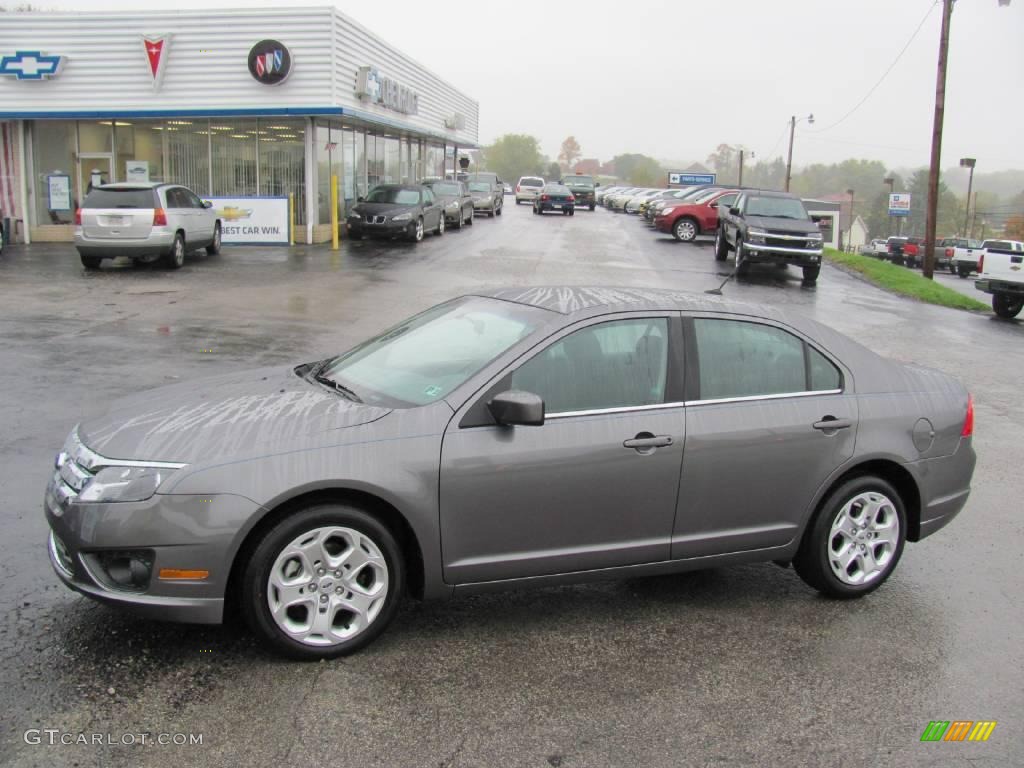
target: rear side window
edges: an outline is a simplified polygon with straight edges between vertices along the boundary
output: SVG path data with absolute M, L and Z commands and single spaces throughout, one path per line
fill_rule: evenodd
M 536 178 L 523 178 L 520 183 L 520 186 L 541 187 L 545 184 L 542 179 Z
M 694 323 L 699 357 L 699 396 L 701 400 L 709 400 L 841 389 L 841 373 L 831 362 L 796 336 L 773 326 L 736 320 L 696 319 Z
M 106 208 L 151 209 L 156 207 L 154 200 L 154 192 L 151 188 L 137 189 L 112 189 L 94 188 L 86 197 L 83 203 L 82 208 Z

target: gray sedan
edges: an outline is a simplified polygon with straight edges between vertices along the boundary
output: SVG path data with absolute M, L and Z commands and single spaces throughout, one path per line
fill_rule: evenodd
M 893 362 L 804 317 L 702 296 L 637 289 L 533 288 L 462 297 L 431 308 L 339 356 L 289 367 L 239 372 L 142 394 L 118 403 L 108 415 L 76 426 L 59 455 L 45 497 L 50 559 L 61 581 L 87 596 L 163 619 L 220 623 L 230 602 L 268 645 L 293 658 L 325 658 L 352 652 L 384 631 L 405 591 L 422 598 L 444 598 L 498 588 L 668 573 L 763 560 L 792 565 L 806 583 L 832 597 L 856 598 L 878 588 L 895 569 L 907 541 L 918 541 L 948 524 L 967 502 L 974 465 L 972 400 L 962 385 L 943 373 Z

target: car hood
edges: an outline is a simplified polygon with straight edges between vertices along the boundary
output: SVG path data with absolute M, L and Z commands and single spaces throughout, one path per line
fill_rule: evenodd
M 461 198 L 456 195 L 440 195 L 435 193 L 435 198 L 438 203 L 443 206 L 447 206 L 452 203 L 461 201 Z
M 761 216 L 747 216 L 745 220 L 748 225 L 780 232 L 804 234 L 812 232 L 820 232 L 819 227 L 810 219 L 791 219 Z
M 473 199 L 483 199 L 487 200 L 491 199 L 492 195 L 490 192 L 473 191 L 469 193 Z
M 242 454 L 267 443 L 279 448 L 319 433 L 346 428 L 374 421 L 389 413 L 389 409 L 354 402 L 327 388 L 299 377 L 292 368 L 271 367 L 227 374 L 147 391 L 121 400 L 103 416 L 79 425 L 79 435 L 86 446 L 108 458 L 189 463 Z
M 390 216 L 395 215 L 413 210 L 417 206 L 411 205 L 397 205 L 393 203 L 371 203 L 363 202 L 355 205 L 351 211 L 362 215 L 386 215 Z

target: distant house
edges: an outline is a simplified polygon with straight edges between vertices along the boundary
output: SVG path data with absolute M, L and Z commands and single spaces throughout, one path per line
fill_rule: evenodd
M 839 230 L 842 234 L 841 242 L 843 249 L 854 250 L 867 242 L 870 234 L 864 221 L 856 210 L 863 203 L 855 198 L 853 202 L 856 216 L 851 237 L 851 200 L 849 195 L 844 193 L 836 193 L 822 196 L 820 200 L 838 204 L 839 208 Z

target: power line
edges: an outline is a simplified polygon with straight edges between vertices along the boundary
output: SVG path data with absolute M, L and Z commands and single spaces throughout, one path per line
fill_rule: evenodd
M 865 103 L 891 72 L 912 43 L 922 28 L 934 9 L 939 4 L 935 1 L 930 7 L 915 30 L 894 60 L 886 70 L 881 77 L 860 101 L 838 121 L 820 130 L 811 132 L 812 133 L 820 133 L 833 129 L 842 123 L 859 109 Z

